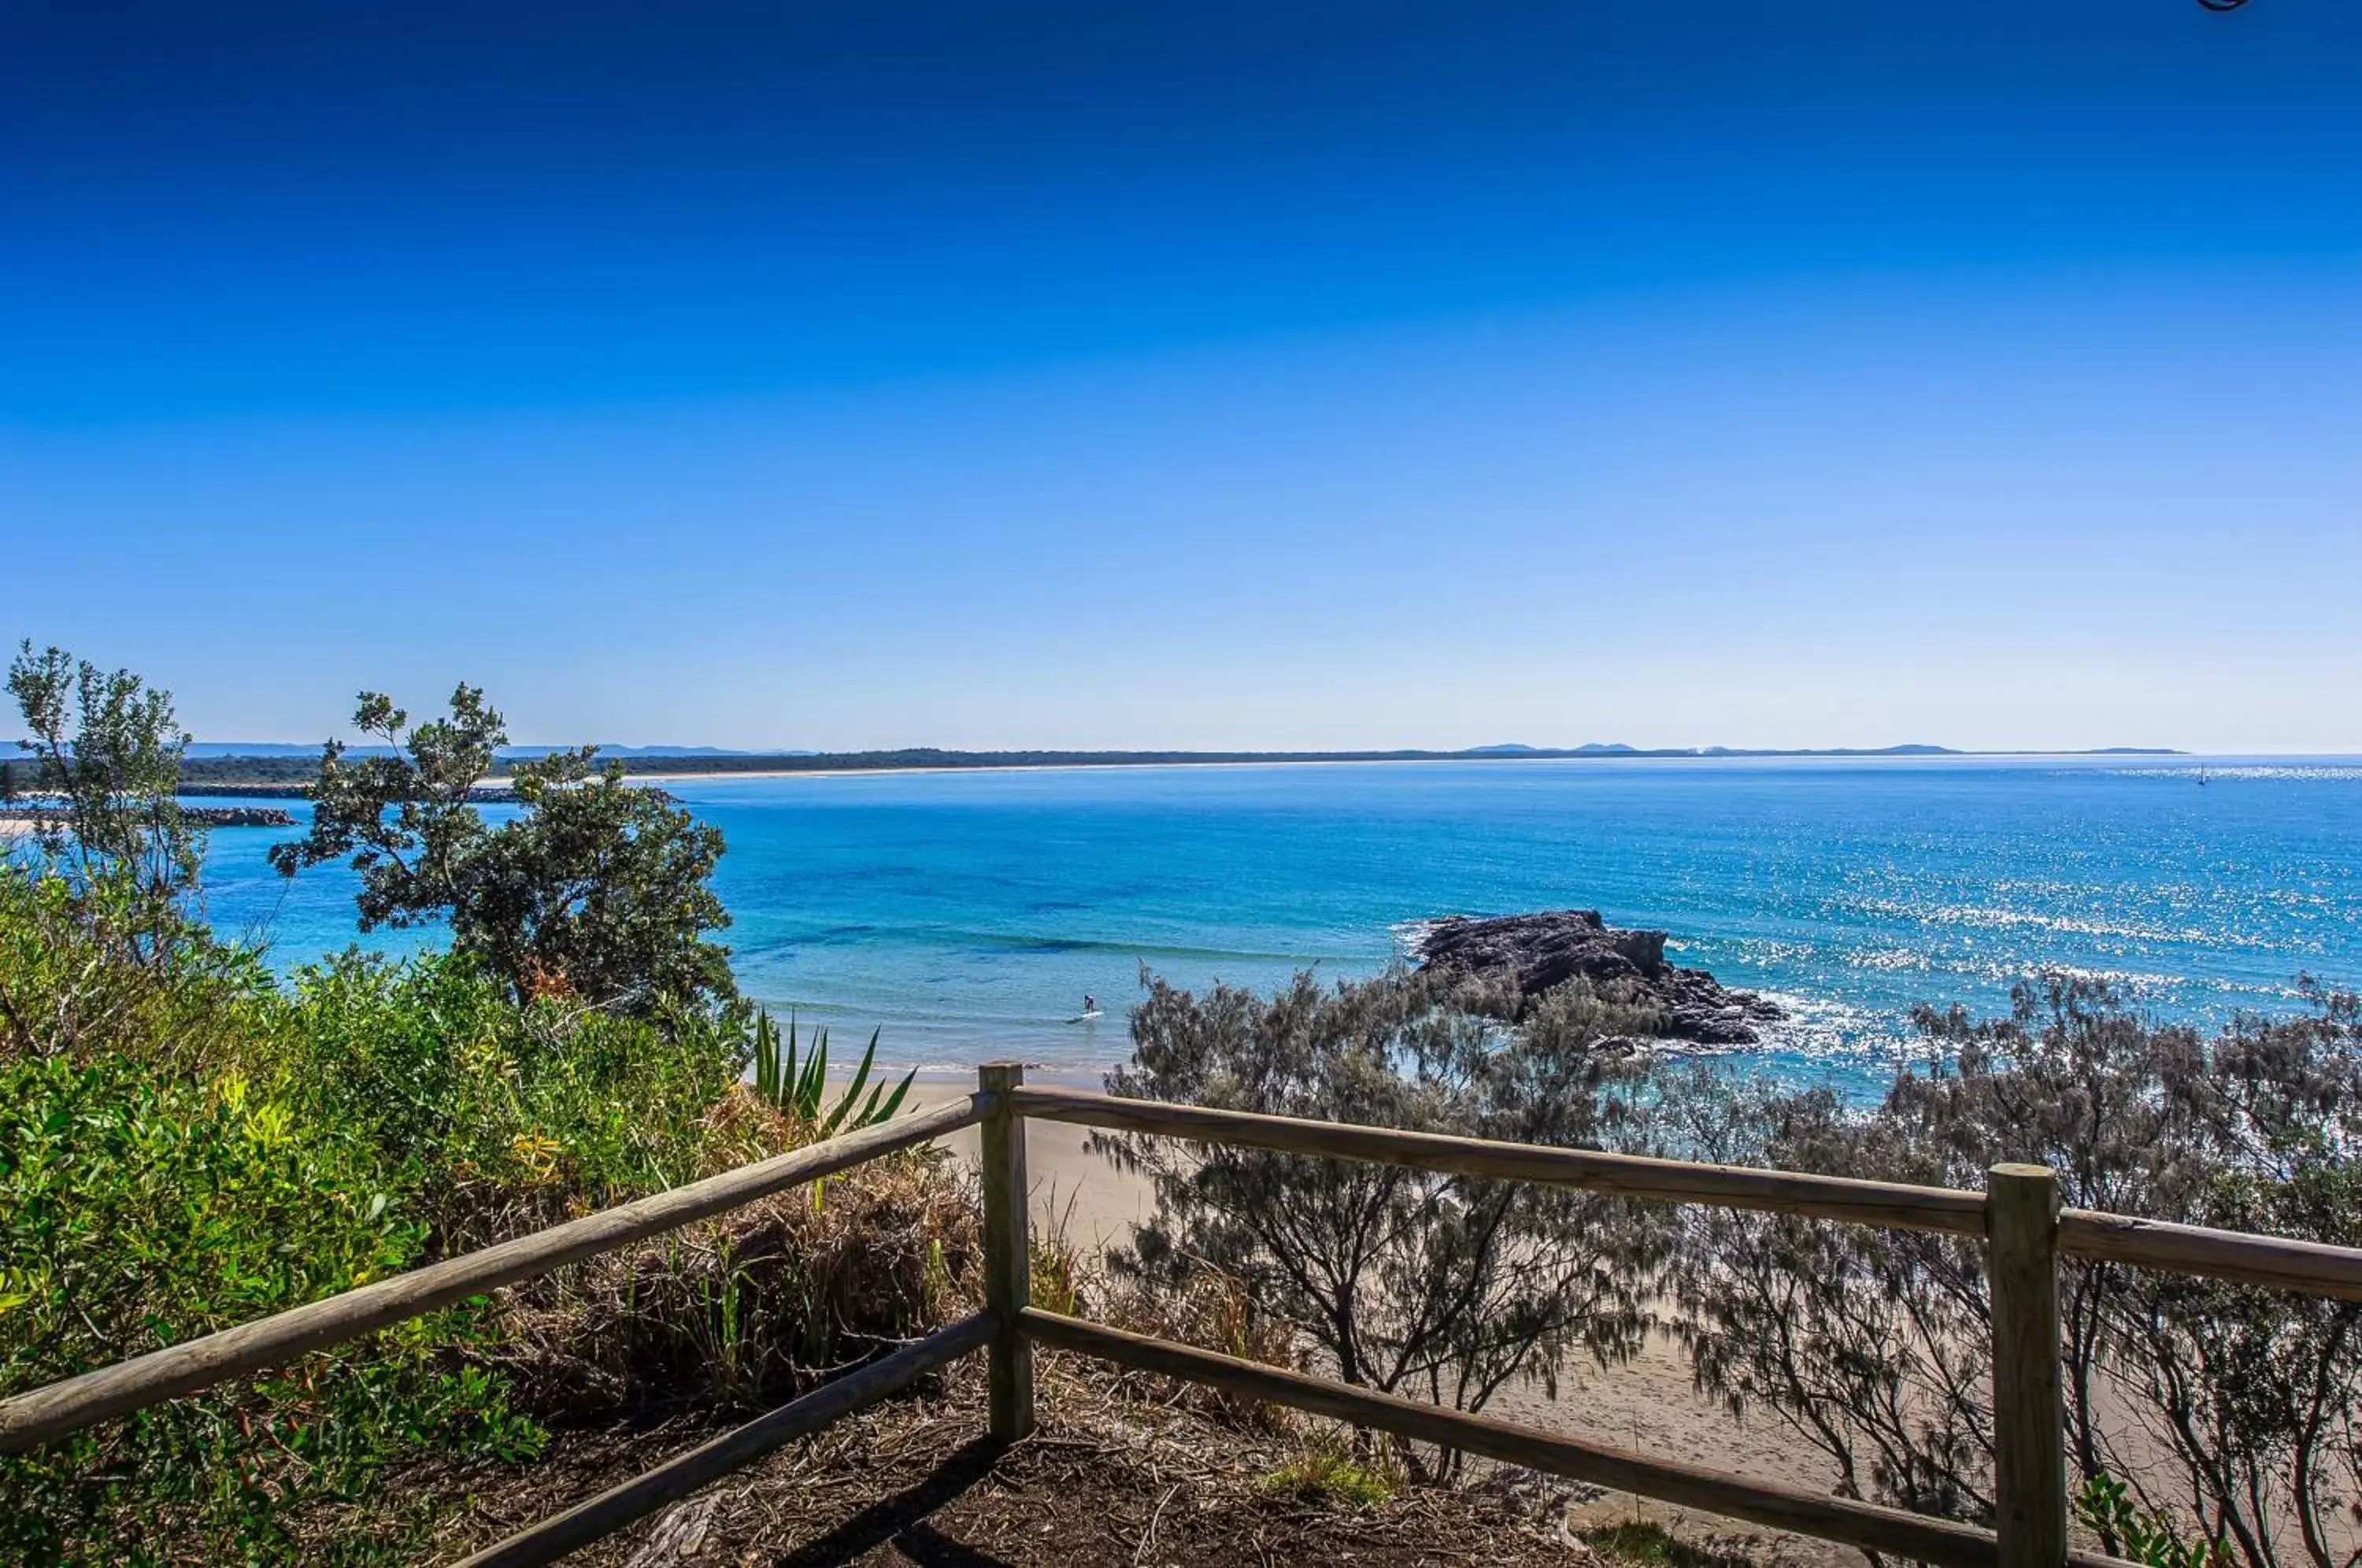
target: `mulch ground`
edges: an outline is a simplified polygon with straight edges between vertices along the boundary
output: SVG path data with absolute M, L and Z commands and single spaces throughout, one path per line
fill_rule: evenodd
M 1037 1435 L 1000 1453 L 985 1441 L 980 1366 L 955 1365 L 933 1386 L 875 1408 L 778 1452 L 567 1562 L 635 1568 L 727 1564 L 789 1568 L 919 1564 L 935 1568 L 1146 1568 L 1153 1565 L 1351 1563 L 1380 1568 L 1434 1563 L 1599 1568 L 1596 1554 L 1563 1530 L 1564 1489 L 1512 1475 L 1450 1492 L 1410 1490 L 1371 1508 L 1282 1494 L 1269 1484 L 1273 1471 L 1301 1451 L 1300 1442 L 1211 1420 L 1154 1388 L 1054 1356 L 1043 1356 Z M 652 1430 L 565 1433 L 531 1466 L 478 1468 L 417 1479 L 440 1494 L 470 1498 L 442 1540 L 448 1559 L 482 1546 L 712 1435 L 727 1423 L 682 1420 Z

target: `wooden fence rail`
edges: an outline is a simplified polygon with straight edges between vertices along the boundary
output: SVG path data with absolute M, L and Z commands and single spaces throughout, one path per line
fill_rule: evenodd
M 2350 1300 L 2362 1300 L 2362 1250 L 2243 1232 L 2145 1220 L 2110 1213 L 2069 1209 L 2058 1216 L 2058 1247 L 2065 1254 Z
M 1518 1143 L 1141 1100 L 1064 1088 L 1014 1087 L 1009 1096 L 1013 1110 L 1022 1116 L 1115 1130 L 1470 1176 L 1570 1187 L 1639 1198 L 1716 1205 L 1970 1236 L 1985 1233 L 1985 1197 L 1974 1192 Z
M 1034 1422 L 1032 1347 L 1036 1342 L 1403 1436 L 1760 1524 L 1950 1568 L 2108 1568 L 2112 1561 L 2069 1547 L 2056 1291 L 2058 1259 L 2068 1255 L 2362 1300 L 2362 1251 L 2059 1208 L 2055 1173 L 2040 1166 L 1996 1165 L 1983 1193 L 1552 1148 L 1152 1102 L 1025 1084 L 1020 1066 L 985 1066 L 976 1095 L 0 1401 L 0 1454 L 7 1454 L 672 1230 L 969 1126 L 980 1125 L 985 1215 L 985 1309 L 468 1558 L 461 1568 L 515 1568 L 551 1562 L 970 1353 L 989 1352 L 989 1431 L 1003 1442 L 1026 1437 Z M 1024 1127 L 1029 1118 L 1295 1154 L 1970 1237 L 1985 1242 L 1992 1297 L 1996 1529 L 1790 1488 L 1120 1331 L 1031 1307 Z

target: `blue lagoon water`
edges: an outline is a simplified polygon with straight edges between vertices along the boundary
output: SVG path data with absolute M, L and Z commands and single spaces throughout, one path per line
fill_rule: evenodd
M 2111 977 L 2158 1014 L 2213 1021 L 2244 1009 L 2293 1009 L 2299 974 L 2362 985 L 2362 760 L 2208 759 L 2170 758 L 1953 758 L 1904 760 L 1727 759 L 1209 767 L 687 779 L 665 785 L 728 839 L 718 887 L 736 922 L 727 934 L 746 991 L 848 1032 L 882 1025 L 881 1058 L 948 1066 L 1009 1055 L 1076 1072 L 1118 1060 L 1142 965 L 1184 984 L 1274 985 L 1301 967 L 1337 977 L 1370 974 L 1396 957 L 1416 923 L 1441 915 L 1595 906 L 1614 923 L 1667 928 L 1677 960 L 1786 1001 L 1794 1020 L 1754 1054 L 1769 1070 L 1868 1088 L 1904 1046 L 1907 1010 L 1922 999 L 1999 1011 L 2014 981 L 2046 966 Z M 349 877 L 326 868 L 286 885 L 263 862 L 272 832 L 217 832 L 208 864 L 209 911 L 218 928 L 267 941 L 283 966 L 355 941 Z M 1095 1023 L 1069 1022 L 1087 991 L 1108 1010 Z M 400 948 L 408 933 L 377 933 L 370 945 Z

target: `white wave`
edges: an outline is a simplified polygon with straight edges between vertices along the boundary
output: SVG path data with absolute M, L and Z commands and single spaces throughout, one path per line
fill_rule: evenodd
M 1415 964 L 1423 961 L 1426 940 L 1444 917 L 1401 921 L 1388 927 L 1395 956 L 1406 962 Z
M 1916 1038 L 1902 1017 L 1832 999 L 1784 991 L 1766 991 L 1760 993 L 1781 1006 L 1785 1015 L 1779 1021 L 1760 1026 L 1760 1044 L 1738 1049 L 1753 1054 L 1783 1054 L 1823 1061 L 1895 1062 L 1909 1055 Z

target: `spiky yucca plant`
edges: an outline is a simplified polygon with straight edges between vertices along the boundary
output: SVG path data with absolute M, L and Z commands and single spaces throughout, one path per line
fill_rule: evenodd
M 808 1058 L 800 1055 L 798 1025 L 793 1014 L 784 1037 L 767 1010 L 756 1013 L 754 1083 L 758 1096 L 783 1114 L 817 1128 L 822 1137 L 873 1126 L 888 1121 L 898 1111 L 916 1077 L 915 1068 L 888 1093 L 884 1080 L 869 1082 L 880 1031 L 875 1032 L 844 1094 L 830 1108 L 824 1109 L 829 1032 L 824 1026 L 815 1031 Z

